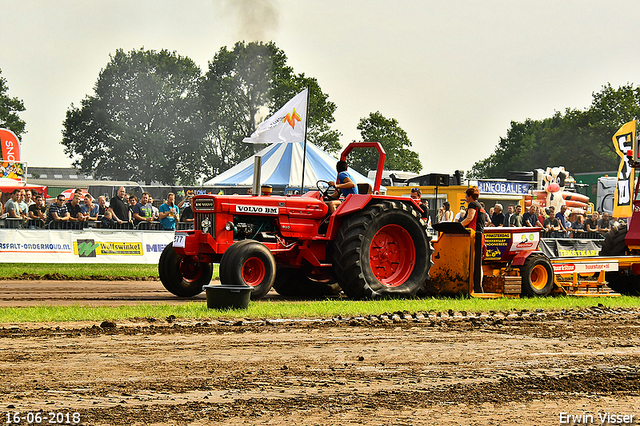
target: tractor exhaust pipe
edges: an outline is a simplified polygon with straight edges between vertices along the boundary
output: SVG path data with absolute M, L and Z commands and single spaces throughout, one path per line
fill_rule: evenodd
M 261 187 L 261 168 L 262 156 L 257 156 L 257 154 L 254 158 L 254 171 L 253 176 L 252 195 L 256 196 L 260 195 Z

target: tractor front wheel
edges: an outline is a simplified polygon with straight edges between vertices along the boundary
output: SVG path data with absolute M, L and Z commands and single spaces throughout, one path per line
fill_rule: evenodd
M 169 243 L 163 250 L 159 259 L 158 270 L 160 279 L 164 287 L 173 294 L 180 297 L 192 297 L 202 292 L 202 287 L 210 283 L 213 272 L 212 264 L 194 261 L 192 257 L 179 255 L 175 251 L 173 247 L 173 243 Z
M 220 267 L 220 279 L 222 284 L 226 284 L 247 285 L 252 287 L 251 299 L 256 300 L 260 299 L 268 293 L 274 283 L 276 272 L 276 265 L 274 257 L 267 247 L 262 243 L 252 240 L 246 240 L 233 244 L 224 254 L 221 260 Z
M 554 273 L 552 264 L 546 256 L 540 255 L 531 255 L 526 260 L 521 270 L 522 282 L 522 294 L 532 296 L 547 296 L 552 291 L 554 283 Z
M 335 241 L 333 258 L 334 272 L 341 287 L 347 296 L 356 299 L 388 297 L 412 297 L 425 285 L 428 274 L 430 252 L 429 243 L 430 239 L 426 232 L 426 223 L 420 220 L 418 213 L 405 203 L 384 200 L 370 205 L 359 212 L 347 217 L 339 230 Z

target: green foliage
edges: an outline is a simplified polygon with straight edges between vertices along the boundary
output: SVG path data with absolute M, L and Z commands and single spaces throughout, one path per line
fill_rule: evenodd
M 214 176 L 252 155 L 254 146 L 240 142 L 256 129 L 256 117 L 269 111 L 273 112 L 306 87 L 311 88 L 309 140 L 332 153 L 340 149 L 338 132 L 330 129 L 336 107 L 321 90 L 316 80 L 301 74 L 296 75 L 288 65 L 286 55 L 274 43 L 238 42 L 231 51 L 224 47 L 213 57 L 205 77 L 192 60 L 167 51 L 136 50 L 126 53 L 119 49 L 100 73 L 92 95 L 82 100 L 79 108 L 71 105 L 66 115 L 62 141 L 67 155 L 74 159 L 73 165 L 100 178 L 170 184 L 195 184 L 203 178 Z
M 55 274 L 68 276 L 73 279 L 84 276 L 105 277 L 111 276 L 142 277 L 158 277 L 158 267 L 154 264 L 119 264 L 115 263 L 103 264 L 91 264 L 69 263 L 52 264 L 48 263 L 0 263 L 0 276 L 6 279 L 18 278 L 24 275 L 38 275 L 43 276 L 47 274 Z
M 24 102 L 16 97 L 9 97 L 7 93 L 9 89 L 6 79 L 0 76 L 0 128 L 5 128 L 11 130 L 19 139 L 25 132 L 26 123 L 20 119 L 18 113 L 25 111 Z
M 155 181 L 167 184 L 194 184 L 203 172 L 200 154 L 204 147 L 199 102 L 199 86 L 202 72 L 192 60 L 164 50 L 159 52 L 141 49 L 126 53 L 119 48 L 101 72 L 94 89 L 94 95 L 86 97 L 79 108 L 71 106 L 66 115 L 62 143 L 68 156 L 77 158 L 73 164 L 85 172 L 93 172 L 96 177 L 104 177 L 119 180 L 133 180 L 148 183 Z
M 219 174 L 252 154 L 254 145 L 243 143 L 242 139 L 252 134 L 258 125 L 256 117 L 267 112 L 273 113 L 306 87 L 310 87 L 310 97 L 308 139 L 329 152 L 336 152 L 340 147 L 338 141 L 340 134 L 328 125 L 334 121 L 333 115 L 336 107 L 321 90 L 316 79 L 300 74 L 296 75 L 291 67 L 287 65 L 287 56 L 273 42 L 265 43 L 252 42 L 247 44 L 238 41 L 232 51 L 223 46 L 210 63 L 201 87 L 202 108 L 204 112 L 207 144 L 209 148 L 207 152 L 207 161 L 212 168 L 207 172 L 212 176 Z
M 420 172 L 422 166 L 417 153 L 409 149 L 412 145 L 407 134 L 399 125 L 398 120 L 386 118 L 378 111 L 360 120 L 357 128 L 361 133 L 362 142 L 380 142 L 386 153 L 385 170 L 398 170 L 416 172 Z M 378 154 L 375 149 L 360 149 L 353 151 L 348 161 L 350 166 L 364 175 L 377 168 Z
M 612 136 L 624 123 L 640 117 L 640 89 L 630 84 L 615 89 L 608 83 L 600 92 L 594 93 L 591 106 L 584 111 L 571 109 L 567 109 L 564 113 L 556 112 L 553 117 L 542 120 L 527 119 L 522 123 L 512 121 L 505 137 L 501 137 L 493 153 L 489 157 L 474 164 L 468 177 L 475 178 L 506 178 L 509 171 L 530 171 L 535 169 L 562 165 L 572 173 L 614 170 L 618 168 L 619 160 L 612 142 Z

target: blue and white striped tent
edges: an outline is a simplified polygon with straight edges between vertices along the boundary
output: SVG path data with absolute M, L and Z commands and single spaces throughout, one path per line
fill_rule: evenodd
M 281 143 L 269 145 L 255 155 L 262 156 L 261 185 L 268 184 L 275 188 L 286 188 L 299 189 L 301 185 L 304 144 L 301 141 L 297 143 Z M 338 160 L 324 152 L 314 144 L 307 142 L 307 151 L 304 184 L 305 188 L 316 188 L 317 180 L 335 181 L 337 176 L 335 166 Z M 254 161 L 254 156 L 252 156 L 214 178 L 204 183 L 204 185 L 231 187 L 232 186 L 245 187 L 253 185 Z M 370 183 L 373 187 L 373 181 L 350 168 L 349 172 L 357 183 Z

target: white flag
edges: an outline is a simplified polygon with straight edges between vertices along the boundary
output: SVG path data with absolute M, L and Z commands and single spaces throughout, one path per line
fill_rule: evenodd
M 267 144 L 276 143 L 292 143 L 304 141 L 307 112 L 307 107 L 308 87 L 293 98 L 271 117 L 261 123 L 253 134 L 249 137 L 243 139 L 243 142 L 252 143 L 263 143 Z

